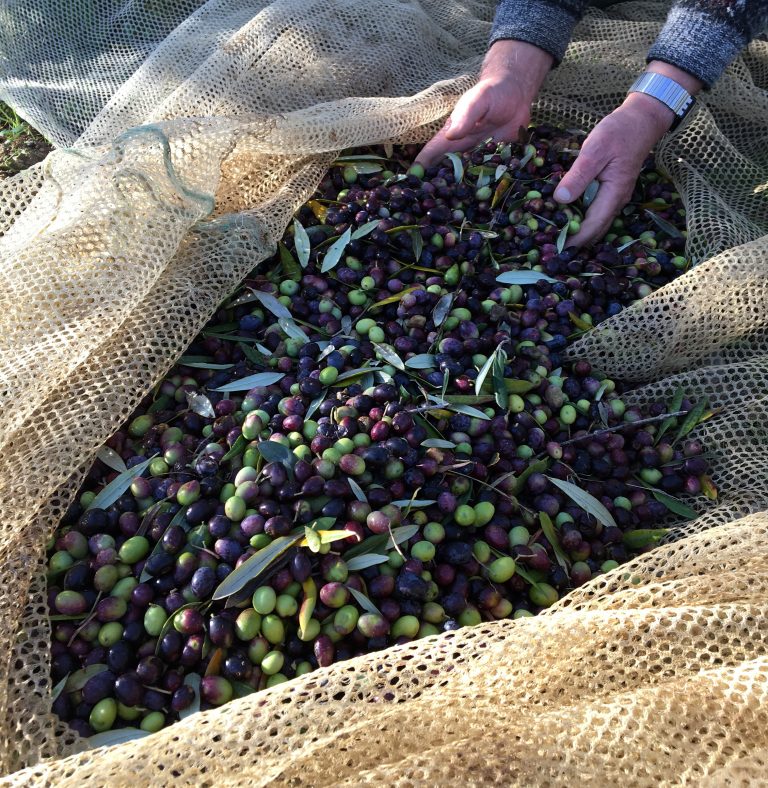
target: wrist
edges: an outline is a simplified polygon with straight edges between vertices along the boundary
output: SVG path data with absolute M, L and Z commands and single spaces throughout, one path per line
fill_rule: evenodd
M 669 130 L 675 119 L 675 115 L 672 110 L 657 99 L 643 93 L 636 92 L 628 94 L 621 106 L 639 115 L 642 119 L 642 123 L 659 139 Z
M 691 95 L 696 95 L 703 87 L 703 83 L 694 76 L 678 67 L 663 61 L 653 60 L 648 63 L 645 72 L 657 73 L 667 77 L 675 81 Z
M 554 63 L 554 57 L 539 47 L 523 41 L 506 39 L 494 42 L 489 49 L 484 60 L 480 75 L 480 80 L 500 81 L 512 77 L 520 84 L 527 88 L 532 100 L 535 96 Z

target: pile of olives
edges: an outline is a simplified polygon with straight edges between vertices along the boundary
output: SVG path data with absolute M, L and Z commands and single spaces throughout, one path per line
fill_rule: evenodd
M 582 136 L 538 126 L 528 142 L 485 146 L 427 169 L 409 165 L 414 148 L 370 149 L 342 156 L 290 225 L 274 257 L 256 268 L 122 429 L 109 439 L 49 545 L 48 575 L 55 713 L 84 737 L 119 728 L 153 732 L 185 716 L 354 656 L 481 622 L 534 615 L 594 576 L 609 571 L 660 540 L 666 520 L 695 515 L 684 499 L 716 496 L 702 443 L 689 433 L 713 413 L 681 392 L 645 409 L 625 405 L 620 385 L 583 360 L 571 361 L 563 352 L 574 339 L 684 271 L 684 213 L 677 192 L 647 163 L 631 202 L 602 243 L 587 251 L 567 247 L 585 208 L 558 206 L 551 193 L 578 151 Z

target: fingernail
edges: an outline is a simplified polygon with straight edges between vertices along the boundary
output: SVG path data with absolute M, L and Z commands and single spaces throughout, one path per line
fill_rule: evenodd
M 554 197 L 557 202 L 569 202 L 571 199 L 571 194 L 569 190 L 565 187 L 559 186 L 554 193 Z

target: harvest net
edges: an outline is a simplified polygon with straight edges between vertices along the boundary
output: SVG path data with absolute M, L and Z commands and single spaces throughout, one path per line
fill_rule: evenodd
M 107 783 L 300 784 L 481 782 L 563 784 L 591 777 L 602 783 L 757 782 L 768 769 L 768 475 L 767 422 L 768 354 L 768 43 L 754 42 L 707 96 L 691 123 L 661 145 L 656 162 L 673 177 L 688 209 L 688 253 L 703 264 L 593 331 L 574 349 L 612 377 L 646 384 L 633 395 L 639 403 L 670 395 L 681 381 L 692 399 L 705 394 L 722 413 L 696 430 L 711 452 L 720 501 L 655 550 L 575 591 L 541 616 L 465 629 L 345 662 L 195 716 L 147 738 L 95 751 L 52 716 L 44 547 L 99 447 L 165 372 L 246 273 L 272 253 L 293 211 L 309 196 L 339 149 L 389 140 L 425 141 L 473 79 L 485 49 L 494 4 L 482 2 L 274 2 L 202 0 L 7 3 L 2 12 L 2 95 L 60 146 L 46 161 L 1 186 L 0 249 L 4 287 L 0 296 L 0 705 L 0 762 L 10 782 L 52 784 Z M 634 2 L 587 14 L 562 65 L 551 74 L 535 108 L 535 119 L 587 129 L 619 103 L 664 19 L 665 3 Z

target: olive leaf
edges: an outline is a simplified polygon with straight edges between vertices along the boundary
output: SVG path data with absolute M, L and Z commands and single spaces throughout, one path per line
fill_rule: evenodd
M 230 449 L 225 453 L 221 459 L 221 462 L 226 462 L 243 453 L 248 442 L 243 435 L 240 435 L 232 445 Z
M 307 546 L 312 553 L 319 553 L 322 544 L 319 536 L 317 532 L 311 528 L 305 526 L 304 531 L 304 537 L 299 544 L 299 546 Z
M 247 360 L 256 365 L 265 365 L 272 354 L 270 351 L 263 353 L 266 348 L 262 348 L 258 343 L 255 348 L 260 349 L 258 353 L 247 344 L 240 342 L 239 346 Z
M 182 507 L 172 518 L 155 544 L 152 551 L 145 562 L 145 566 L 142 571 L 139 580 L 140 584 L 148 581 L 153 576 L 146 570 L 146 563 L 155 555 L 165 551 L 163 549 L 162 539 L 165 534 L 172 526 L 181 525 L 186 522 L 185 515 L 188 507 Z
M 298 219 L 294 219 L 294 244 L 299 262 L 302 268 L 306 268 L 308 264 L 310 255 L 310 250 L 311 246 L 309 237 L 304 227 Z
M 538 384 L 525 380 L 509 379 L 505 379 L 504 384 L 508 393 L 515 394 L 524 394 L 529 392 L 537 386 Z
M 595 401 L 598 402 L 601 400 L 606 390 L 607 390 L 608 382 L 604 381 L 600 386 L 598 390 L 595 395 Z
M 346 561 L 347 569 L 352 572 L 359 571 L 377 565 L 382 564 L 388 561 L 388 556 L 374 553 L 373 554 L 359 555 Z
M 330 528 L 335 525 L 337 518 L 328 516 L 318 518 L 311 523 L 310 527 L 316 530 L 319 529 L 326 529 Z
M 671 400 L 668 405 L 669 412 L 674 413 L 679 412 L 682 406 L 682 402 L 684 397 L 684 391 L 682 387 L 678 386 L 673 395 Z M 677 418 L 674 416 L 669 416 L 664 420 L 660 426 L 656 436 L 656 444 L 658 444 L 665 433 L 677 423 Z
M 644 212 L 659 229 L 670 237 L 676 239 L 684 239 L 684 237 L 680 231 L 673 225 L 652 211 L 644 208 Z
M 409 507 L 422 508 L 430 506 L 437 502 L 433 500 L 405 499 L 392 501 L 392 505 L 402 508 Z
M 189 602 L 182 605 L 168 615 L 157 637 L 157 641 L 155 651 L 155 656 L 159 655 L 162 641 L 164 637 L 170 629 L 173 624 L 174 619 L 176 615 L 184 610 L 197 607 L 202 603 L 198 602 Z
M 454 297 L 453 293 L 447 293 L 439 299 L 434 308 L 432 316 L 435 327 L 439 327 L 444 321 L 451 309 Z
M 475 391 L 477 395 L 480 395 L 483 384 L 489 372 L 490 372 L 496 357 L 500 349 L 499 345 L 486 360 L 479 372 L 475 382 Z
M 351 235 L 351 240 L 355 240 L 363 238 L 375 230 L 382 220 L 377 218 L 376 220 L 370 221 L 357 228 Z
M 283 318 L 278 318 L 278 324 L 283 331 L 287 336 L 300 342 L 303 344 L 308 342 L 308 338 L 302 329 L 291 319 Z
M 495 208 L 507 192 L 512 184 L 512 182 L 509 177 L 500 179 L 494 191 L 491 202 L 491 208 Z M 497 174 L 501 167 L 505 167 L 505 165 L 500 165 L 497 169 Z M 498 175 L 495 179 L 498 180 Z
M 172 398 L 163 394 L 155 400 L 147 410 L 147 414 L 153 414 L 166 409 L 174 402 Z
M 467 405 L 463 405 L 448 403 L 446 405 L 446 409 L 459 413 L 483 420 L 490 420 L 490 417 L 482 411 Z
M 302 276 L 301 269 L 289 249 L 281 242 L 278 242 L 278 247 L 282 269 L 285 277 L 296 282 L 300 281 Z
M 306 634 L 307 628 L 314 612 L 318 596 L 318 591 L 315 581 L 310 577 L 302 583 L 304 598 L 301 605 L 299 613 L 299 631 L 300 637 L 304 638 Z
M 410 233 L 412 244 L 412 249 L 415 262 L 419 262 L 423 249 L 423 239 L 419 230 L 411 230 Z
M 660 542 L 662 538 L 669 533 L 669 529 L 637 529 L 632 531 L 628 531 L 624 533 L 622 539 L 624 546 L 630 549 L 640 549 Z
M 528 144 L 525 149 L 525 153 L 523 157 L 520 161 L 519 168 L 520 169 L 524 168 L 532 159 L 536 152 L 535 146 Z
M 564 250 L 569 228 L 569 222 L 566 222 L 561 229 L 558 235 L 556 243 L 556 249 L 559 255 Z
M 677 434 L 672 442 L 674 444 L 689 433 L 698 425 L 702 418 L 708 405 L 708 398 L 704 397 L 692 408 L 685 418 Z
M 377 154 L 364 154 L 360 153 L 358 154 L 351 154 L 337 157 L 332 166 L 338 166 L 338 162 L 348 162 L 353 163 L 363 161 L 387 161 L 387 159 Z
M 385 298 L 372 304 L 368 309 L 373 310 L 390 304 L 399 302 L 406 295 L 418 289 L 417 287 L 409 287 L 391 296 Z
M 405 366 L 402 360 L 394 349 L 388 344 L 374 342 L 373 345 L 376 351 L 378 357 L 400 370 L 405 371 Z
M 318 552 L 321 544 L 328 544 L 353 537 L 357 538 L 358 534 L 354 531 L 344 530 L 315 530 L 305 526 L 304 538 L 299 543 L 300 547 L 308 546 L 312 552 Z M 317 550 L 313 549 L 316 544 Z
M 631 239 L 616 249 L 617 253 L 620 253 L 631 247 L 633 245 L 639 242 L 635 239 Z
M 443 439 L 444 437 L 435 427 L 431 422 L 420 413 L 412 412 L 412 415 L 415 421 L 425 429 L 430 437 L 434 439 Z
M 607 526 L 617 527 L 615 520 L 605 506 L 593 496 L 578 486 L 569 482 L 552 477 L 548 477 L 549 481 L 569 497 L 580 507 L 604 525 Z
M 171 504 L 171 498 L 169 497 L 156 502 L 145 511 L 139 527 L 135 535 L 144 535 L 153 523 L 157 515 L 168 510 Z
M 226 649 L 220 647 L 213 650 L 209 659 L 205 672 L 205 677 L 212 676 L 216 676 L 220 674 L 222 665 L 226 654 Z
M 345 586 L 357 602 L 366 612 L 381 616 L 382 614 L 372 601 L 367 596 L 350 585 Z
M 698 518 L 698 513 L 678 499 L 659 490 L 653 489 L 652 492 L 654 498 L 672 512 L 680 516 L 690 520 Z
M 700 481 L 703 493 L 708 500 L 717 500 L 718 494 L 718 490 L 710 476 L 706 475 L 700 476 Z
M 285 377 L 285 373 L 275 372 L 262 372 L 247 377 L 236 380 L 212 390 L 222 392 L 232 392 L 247 391 L 253 388 L 260 387 L 266 387 L 278 382 Z
M 149 736 L 150 732 L 130 727 L 122 728 L 104 731 L 91 736 L 87 738 L 88 743 L 91 748 L 110 747 Z
M 135 479 L 139 477 L 149 466 L 156 455 L 137 465 L 121 473 L 103 489 L 98 493 L 90 504 L 86 507 L 88 510 L 96 508 L 102 509 L 106 509 L 118 500 L 128 489 Z
M 292 547 L 303 538 L 304 534 L 298 534 L 289 536 L 277 537 L 268 545 L 257 552 L 232 571 L 219 585 L 213 592 L 212 599 L 217 600 L 224 599 L 239 591 L 247 584 L 256 580 L 264 574 Z
M 327 389 L 324 389 L 310 404 L 307 409 L 305 417 L 305 420 L 309 420 L 314 414 L 320 406 L 325 399 L 327 395 Z
M 416 354 L 405 361 L 405 367 L 416 369 L 431 369 L 437 366 L 434 354 L 425 353 L 420 354 Z
M 253 295 L 262 305 L 274 315 L 279 318 L 291 319 L 291 314 L 287 307 L 283 304 L 273 295 L 262 291 L 254 290 Z
M 208 397 L 200 393 L 186 392 L 186 398 L 189 409 L 193 412 L 205 418 L 215 418 L 215 411 Z
M 357 500 L 362 502 L 367 503 L 367 498 L 364 491 L 360 486 L 354 479 L 350 477 L 347 480 L 350 487 L 354 495 Z
M 446 157 L 451 161 L 453 168 L 454 179 L 457 185 L 463 180 L 464 174 L 464 165 L 460 156 L 455 153 L 447 153 Z
M 53 703 L 61 694 L 66 684 L 70 674 L 66 674 L 52 689 L 51 696 L 51 702 Z
M 245 697 L 257 691 L 257 689 L 244 681 L 231 680 L 231 684 L 233 689 L 233 697 L 237 699 Z
M 516 562 L 515 574 L 521 577 L 521 578 L 532 586 L 536 585 L 540 582 L 533 570 L 528 570 L 522 567 L 519 562 Z
M 585 209 L 589 208 L 596 197 L 600 187 L 600 183 L 596 180 L 594 180 L 589 183 L 584 192 L 583 197 L 583 204 Z
M 266 440 L 258 443 L 256 447 L 260 455 L 268 462 L 277 462 L 282 464 L 287 468 L 292 469 L 297 459 L 296 455 L 287 447 L 275 441 Z
M 593 324 L 589 323 L 574 312 L 570 311 L 568 314 L 569 318 L 578 329 L 585 332 L 593 329 L 594 328 Z
M 395 545 L 401 544 L 409 539 L 419 531 L 419 526 L 414 524 L 395 528 L 387 538 L 385 545 L 385 549 L 388 550 L 393 549 Z
M 181 365 L 193 368 L 212 370 L 216 371 L 230 369 L 235 365 L 233 364 L 217 364 L 199 361 L 184 361 L 183 357 L 178 361 Z
M 100 460 L 106 465 L 119 473 L 128 470 L 126 464 L 120 455 L 108 446 L 105 445 L 100 447 L 96 456 Z
M 356 162 L 349 165 L 353 167 L 356 173 L 361 175 L 374 174 L 382 171 L 383 167 L 377 164 L 361 162 Z
M 325 254 L 321 268 L 321 273 L 324 273 L 334 268 L 339 262 L 343 253 L 350 241 L 352 232 L 349 227 L 329 248 Z
M 490 184 L 491 182 L 491 173 L 487 171 L 484 167 L 478 176 L 475 187 L 476 189 L 480 189 Z
M 179 713 L 180 719 L 183 719 L 199 711 L 200 711 L 201 699 L 200 685 L 201 683 L 201 676 L 196 673 L 190 673 L 185 676 L 183 684 L 191 686 L 195 694 L 193 701 L 188 707 Z
M 349 380 L 370 371 L 368 367 L 361 367 L 345 371 L 337 376 L 335 383 L 338 383 Z
M 102 663 L 95 663 L 75 671 L 68 676 L 64 686 L 64 691 L 68 693 L 80 690 L 83 688 L 89 679 L 109 669 L 107 665 Z
M 494 362 L 492 372 L 495 402 L 501 410 L 506 410 L 509 403 L 509 393 L 506 386 L 506 381 L 504 375 L 504 371 L 506 363 L 506 354 L 502 353 L 497 356 Z
M 455 449 L 457 444 L 451 441 L 435 438 L 429 438 L 421 442 L 424 448 L 434 448 Z
M 559 565 L 566 571 L 570 571 L 570 565 L 568 557 L 562 548 L 558 535 L 550 517 L 544 512 L 539 512 L 539 518 L 543 534 L 552 547 Z
M 367 538 L 360 543 L 346 550 L 344 554 L 344 559 L 347 563 L 355 557 L 371 554 L 386 549 L 386 545 L 389 538 L 387 534 L 379 534 Z
M 543 280 L 552 283 L 556 283 L 559 281 L 545 274 L 546 273 L 523 269 L 503 272 L 496 277 L 496 281 L 503 284 L 531 285 Z

